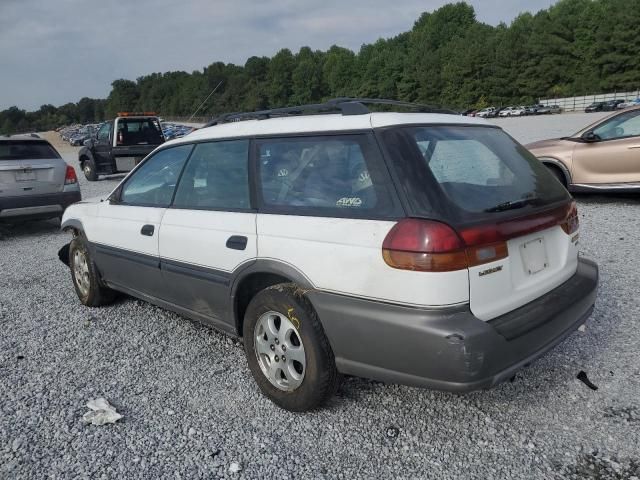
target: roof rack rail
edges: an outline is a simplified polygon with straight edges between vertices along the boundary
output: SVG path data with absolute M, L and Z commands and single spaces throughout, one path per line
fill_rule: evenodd
M 324 103 L 304 105 L 271 109 L 252 112 L 239 112 L 223 114 L 211 120 L 205 127 L 227 123 L 248 120 L 261 120 L 270 118 L 291 116 L 329 114 L 342 113 L 342 115 L 359 115 L 371 113 L 370 109 L 365 105 L 383 105 L 400 107 L 423 113 L 453 114 L 458 116 L 458 113 L 451 110 L 408 102 L 385 99 L 341 97 L 329 100 Z

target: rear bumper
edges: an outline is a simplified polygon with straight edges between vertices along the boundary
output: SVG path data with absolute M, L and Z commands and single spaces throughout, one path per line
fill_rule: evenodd
M 79 189 L 71 191 L 42 195 L 34 195 L 14 197 L 0 197 L 0 219 L 6 220 L 9 219 L 29 217 L 34 218 L 43 218 L 61 216 L 65 209 L 70 205 L 81 200 L 81 194 Z
M 586 321 L 593 309 L 598 285 L 598 266 L 593 262 L 580 258 L 576 275 L 557 288 L 532 302 L 487 323 L 474 317 L 467 305 L 442 309 L 420 309 L 387 304 L 316 291 L 307 294 L 317 311 L 334 352 L 338 368 L 342 373 L 395 383 L 459 392 L 489 388 L 513 376 L 516 371 L 541 356 L 564 339 Z

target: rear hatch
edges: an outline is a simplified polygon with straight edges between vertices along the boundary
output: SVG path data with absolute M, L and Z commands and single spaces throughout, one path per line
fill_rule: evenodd
M 451 226 L 458 234 L 466 254 L 469 277 L 469 299 L 471 312 L 481 320 L 490 320 L 532 301 L 569 279 L 577 270 L 577 212 L 569 194 L 548 170 L 525 149 L 500 129 L 489 126 L 425 126 L 405 128 L 400 134 L 404 142 L 400 172 L 408 179 L 404 182 L 413 215 L 439 220 Z
M 11 197 L 27 195 L 44 195 L 63 191 L 66 169 L 66 165 L 54 148 L 46 140 L 16 139 L 0 140 L 0 196 Z

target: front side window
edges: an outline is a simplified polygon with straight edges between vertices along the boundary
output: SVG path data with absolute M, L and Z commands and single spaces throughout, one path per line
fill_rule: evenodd
M 180 173 L 192 149 L 192 145 L 182 145 L 176 147 L 164 149 L 155 154 L 134 171 L 123 186 L 121 191 L 120 202 L 125 204 L 132 205 L 156 207 L 168 207 L 171 202 Z
M 594 129 L 593 133 L 602 140 L 608 140 L 636 136 L 640 136 L 640 110 L 635 110 L 633 111 L 625 112 L 606 121 Z
M 353 214 L 374 213 L 381 215 L 390 214 L 393 205 L 389 192 L 389 181 L 381 166 L 381 159 L 376 147 L 365 134 L 336 136 L 271 139 L 258 141 L 259 167 L 259 178 L 264 206 L 279 209 L 295 209 L 299 211 L 306 209 L 342 216 Z
M 249 141 L 243 140 L 205 143 L 201 143 L 196 146 L 181 178 L 173 204 L 174 207 L 181 208 L 224 210 L 250 209 L 249 183 L 248 176 L 248 149 Z

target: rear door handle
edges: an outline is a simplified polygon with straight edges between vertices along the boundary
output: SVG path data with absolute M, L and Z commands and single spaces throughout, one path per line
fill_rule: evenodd
M 629 146 L 628 149 L 640 149 L 640 145 L 635 145 L 633 146 Z
M 226 243 L 226 247 L 231 249 L 240 250 L 245 250 L 248 242 L 248 238 L 244 236 L 230 236 Z
M 141 229 L 140 233 L 145 236 L 153 236 L 154 232 L 154 225 L 144 225 Z

